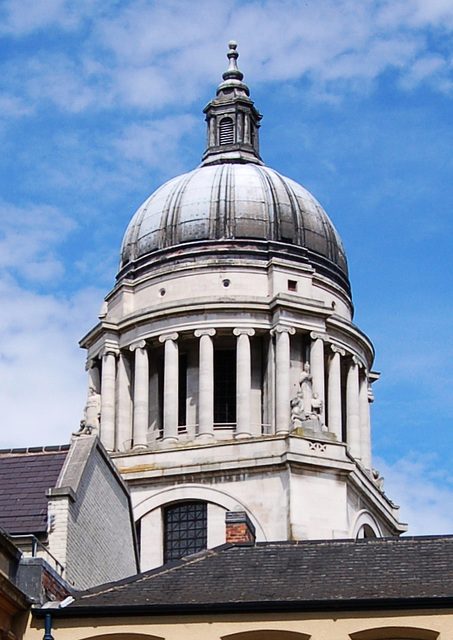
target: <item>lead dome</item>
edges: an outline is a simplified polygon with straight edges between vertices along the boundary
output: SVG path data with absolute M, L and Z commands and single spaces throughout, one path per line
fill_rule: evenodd
M 309 261 L 316 263 L 317 256 L 327 260 L 346 280 L 348 275 L 346 256 L 340 237 L 323 208 L 304 187 L 263 164 L 259 154 L 258 128 L 261 117 L 249 96 L 249 90 L 236 64 L 237 54 L 235 43 L 230 43 L 230 67 L 223 75 L 223 82 L 218 86 L 216 98 L 204 109 L 208 126 L 207 147 L 200 167 L 186 174 L 173 178 L 155 191 L 135 213 L 126 231 L 121 250 L 120 269 L 156 251 L 188 243 L 213 241 L 250 240 L 277 242 L 302 248 L 306 251 Z

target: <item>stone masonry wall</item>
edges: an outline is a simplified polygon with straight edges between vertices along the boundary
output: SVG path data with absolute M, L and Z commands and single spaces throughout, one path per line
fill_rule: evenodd
M 85 589 L 101 583 L 117 580 L 133 574 L 137 571 L 132 522 L 127 493 L 120 480 L 100 453 L 99 449 L 94 447 L 88 459 L 76 495 L 75 501 L 70 501 L 69 508 L 68 533 L 66 561 L 66 579 L 78 589 Z

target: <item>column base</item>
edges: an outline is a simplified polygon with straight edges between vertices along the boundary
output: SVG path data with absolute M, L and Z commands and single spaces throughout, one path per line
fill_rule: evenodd
M 252 434 L 245 432 L 239 432 L 241 433 L 236 433 L 234 436 L 235 439 L 248 439 L 252 437 Z
M 196 443 L 203 444 L 209 444 L 215 441 L 215 437 L 213 433 L 199 433 L 201 434 L 197 434 L 195 439 Z
M 144 444 L 135 444 L 137 445 L 133 445 L 132 450 L 135 451 L 148 449 L 148 445 Z

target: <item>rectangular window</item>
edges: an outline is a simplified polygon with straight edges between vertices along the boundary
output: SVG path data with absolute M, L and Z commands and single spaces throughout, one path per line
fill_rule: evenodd
M 236 350 L 216 350 L 214 353 L 214 424 L 232 424 L 236 423 Z
M 187 418 L 186 414 L 187 408 L 187 355 L 182 353 L 179 357 L 179 368 L 178 391 L 178 426 L 186 426 L 187 422 Z
M 177 503 L 168 507 L 164 511 L 164 562 L 176 560 L 188 555 L 199 552 L 207 547 L 207 504 L 199 501 Z

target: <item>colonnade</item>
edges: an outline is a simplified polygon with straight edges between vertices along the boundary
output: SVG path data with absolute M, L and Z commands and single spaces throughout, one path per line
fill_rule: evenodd
M 338 441 L 346 439 L 351 455 L 370 469 L 370 444 L 369 385 L 367 372 L 364 365 L 357 356 L 347 352 L 345 348 L 336 344 L 326 335 L 310 332 L 306 356 L 309 361 L 313 397 L 318 398 L 319 420 Z M 126 353 L 113 346 L 105 348 L 101 355 L 100 379 L 96 383 L 98 363 L 91 362 L 89 384 L 93 387 L 99 386 L 101 397 L 101 439 L 108 450 L 115 450 L 115 443 L 129 442 L 134 449 L 148 448 L 148 439 L 150 407 L 150 357 L 152 353 L 145 340 L 139 340 L 128 347 L 134 367 L 132 392 L 129 388 L 131 379 L 126 370 L 131 359 Z M 291 432 L 291 399 L 295 394 L 295 365 L 291 361 L 291 340 L 296 332 L 294 327 L 279 325 L 270 332 L 275 344 L 271 363 L 273 384 L 271 416 L 271 433 L 282 434 Z M 198 413 L 197 438 L 207 442 L 215 437 L 214 412 L 214 344 L 217 330 L 213 327 L 194 330 L 194 336 L 198 341 Z M 179 333 L 171 332 L 158 336 L 164 352 L 162 415 L 162 439 L 169 442 L 178 441 L 179 373 Z M 252 377 L 251 338 L 256 334 L 252 327 L 235 327 L 232 332 L 236 339 L 236 415 L 235 438 L 251 437 L 251 399 Z M 303 361 L 297 364 L 299 373 L 305 365 Z

